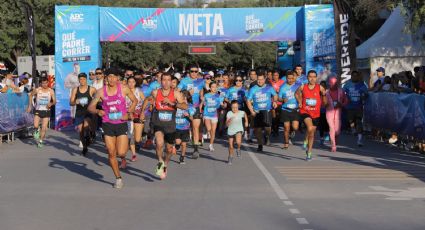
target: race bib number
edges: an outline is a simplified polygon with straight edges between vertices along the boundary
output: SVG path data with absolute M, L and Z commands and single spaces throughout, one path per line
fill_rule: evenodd
M 38 100 L 39 105 L 45 106 L 48 105 L 49 102 L 49 98 L 44 98 L 43 97 L 39 98 L 39 102 Z
M 83 106 L 88 104 L 88 98 L 87 97 L 83 97 L 79 99 L 80 105 L 84 105 Z
M 158 113 L 159 120 L 165 122 L 171 121 L 172 119 L 172 113 L 170 112 L 166 112 L 162 111 Z
M 208 107 L 207 112 L 212 113 L 216 112 L 216 108 L 209 108 Z
M 258 107 L 260 110 L 266 109 L 267 105 L 267 103 L 260 103 L 259 102 Z
M 185 124 L 185 119 L 181 118 L 177 118 L 179 119 L 176 119 L 176 124 L 180 125 Z
M 296 104 L 287 104 L 286 107 L 290 109 L 295 109 L 296 108 Z
M 112 112 L 114 113 L 109 113 L 108 117 L 109 117 L 110 120 L 117 120 L 121 119 L 122 115 L 122 113 L 120 112 Z
M 316 106 L 317 102 L 317 100 L 313 98 L 307 98 L 306 101 L 306 105 L 308 106 L 312 106 L 312 107 Z

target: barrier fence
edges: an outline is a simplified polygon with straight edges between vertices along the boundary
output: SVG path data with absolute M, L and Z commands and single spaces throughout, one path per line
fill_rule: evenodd
M 400 94 L 394 93 L 380 92 L 378 93 L 370 93 L 368 98 L 366 101 L 364 109 L 364 122 L 371 127 L 396 132 L 401 135 L 406 135 L 425 140 L 425 96 L 416 94 Z
M 14 93 L 10 94 L 0 94 L 0 136 L 12 134 L 17 131 L 31 126 L 33 125 L 33 114 L 27 113 L 26 110 L 28 103 L 28 94 L 22 93 Z

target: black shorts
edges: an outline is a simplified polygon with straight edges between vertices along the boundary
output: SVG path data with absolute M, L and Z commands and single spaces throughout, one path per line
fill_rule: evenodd
M 73 122 L 75 126 L 77 126 L 83 123 L 85 119 L 92 119 L 92 115 L 91 114 L 87 114 L 82 116 L 77 116 L 74 118 L 74 122 Z
M 157 132 L 162 132 L 164 136 L 164 141 L 169 144 L 171 145 L 175 144 L 176 134 L 176 132 L 166 132 L 164 127 L 159 126 L 153 126 L 154 135 Z
M 108 136 L 117 137 L 123 135 L 127 135 L 128 129 L 128 127 L 127 122 L 125 122 L 120 124 L 102 123 L 102 128 L 104 132 L 104 135 Z
M 254 118 L 254 128 L 260 128 L 267 127 L 271 127 L 272 121 L 272 115 L 271 111 L 263 110 L 257 112 Z
M 188 130 L 178 130 L 177 128 L 175 135 L 175 139 L 179 139 L 183 142 L 189 142 L 190 140 L 190 131 Z
M 306 118 L 310 118 L 312 120 L 313 126 L 317 126 L 315 127 L 319 126 L 320 121 L 320 117 L 318 118 L 312 118 L 310 115 L 306 114 L 300 114 L 300 116 L 303 122 Z
M 42 118 L 50 118 L 51 116 L 51 111 L 49 110 L 35 110 L 34 113 L 34 115 L 39 117 Z
M 363 118 L 363 113 L 362 109 L 347 109 L 347 118 L 350 124 L 351 123 L 357 122 L 359 121 L 360 121 L 360 123 Z
M 299 112 L 295 110 L 289 111 L 285 110 L 281 110 L 280 113 L 280 122 L 284 123 L 287 122 L 299 121 L 300 117 L 299 116 Z
M 202 119 L 202 117 L 203 117 L 201 112 L 200 111 L 200 107 L 198 107 L 200 106 L 196 107 L 196 110 L 193 116 L 193 119 Z

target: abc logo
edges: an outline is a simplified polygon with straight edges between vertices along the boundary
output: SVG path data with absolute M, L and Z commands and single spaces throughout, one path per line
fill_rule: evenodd
M 84 14 L 80 13 L 73 13 L 71 14 L 70 15 L 70 22 L 74 24 L 79 24 L 83 22 L 84 20 Z

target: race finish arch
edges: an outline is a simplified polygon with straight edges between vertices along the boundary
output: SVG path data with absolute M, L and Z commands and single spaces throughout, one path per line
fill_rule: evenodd
M 72 129 L 72 110 L 69 105 L 69 95 L 72 88 L 78 86 L 78 75 L 81 71 L 86 73 L 101 66 L 101 60 L 102 56 L 100 42 L 240 42 L 263 41 L 299 41 L 301 45 L 300 62 L 308 69 L 316 69 L 319 73 L 328 74 L 336 68 L 335 55 L 335 38 L 333 5 L 309 5 L 302 7 L 256 8 L 202 8 L 197 9 L 177 8 L 123 8 L 91 6 L 55 6 L 55 61 L 57 101 L 56 110 L 56 130 Z

